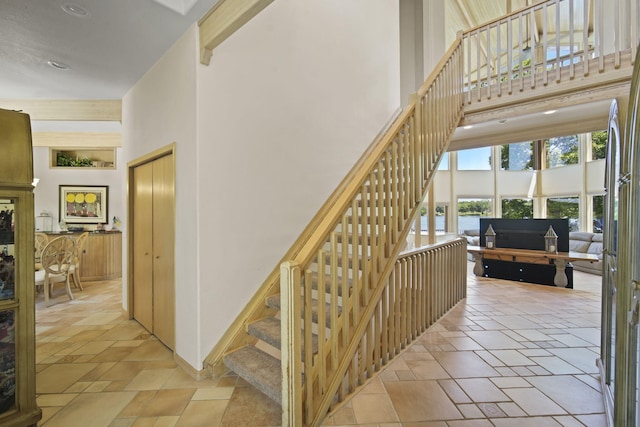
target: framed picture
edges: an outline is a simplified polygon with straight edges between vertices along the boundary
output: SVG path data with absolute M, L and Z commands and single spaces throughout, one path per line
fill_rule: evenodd
M 81 186 L 59 185 L 59 219 L 69 224 L 80 223 L 89 224 L 108 223 L 108 186 Z

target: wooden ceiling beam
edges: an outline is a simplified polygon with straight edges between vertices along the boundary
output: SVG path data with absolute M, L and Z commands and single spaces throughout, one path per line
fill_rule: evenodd
M 252 18 L 274 1 L 272 0 L 220 0 L 204 17 L 199 20 L 200 54 L 200 62 L 205 65 L 209 64 L 213 49 L 219 45 Z
M 11 110 L 20 111 L 29 114 L 31 120 L 44 121 L 114 121 L 121 122 L 122 118 L 122 104 L 121 100 L 42 100 L 20 99 L 0 99 L 0 108 Z

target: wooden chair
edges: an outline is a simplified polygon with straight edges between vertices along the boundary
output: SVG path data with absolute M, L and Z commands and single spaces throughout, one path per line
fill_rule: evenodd
M 80 267 L 81 261 L 84 245 L 89 233 L 88 232 L 84 232 L 75 239 L 75 255 L 74 260 L 73 267 L 70 273 L 74 287 L 79 288 L 80 290 L 84 290 L 80 278 Z
M 57 283 L 65 283 L 67 295 L 71 301 L 73 297 L 70 286 L 70 273 L 75 267 L 73 263 L 75 254 L 75 239 L 70 236 L 61 236 L 51 240 L 43 249 L 41 259 L 43 270 L 35 271 L 35 279 L 36 285 L 44 285 L 45 306 L 50 307 L 50 298 L 53 287 Z
M 44 233 L 36 232 L 35 235 L 35 266 L 36 270 L 41 270 L 43 269 L 41 261 L 42 252 L 44 248 L 47 244 L 49 240 L 48 235 Z

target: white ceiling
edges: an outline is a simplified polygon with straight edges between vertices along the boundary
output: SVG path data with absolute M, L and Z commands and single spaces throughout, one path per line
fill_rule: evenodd
M 120 99 L 182 34 L 215 4 L 216 0 L 0 0 L 0 99 Z M 68 15 L 63 9 L 64 5 L 80 6 L 89 13 L 85 18 Z M 47 64 L 49 59 L 69 65 L 70 69 L 58 70 Z

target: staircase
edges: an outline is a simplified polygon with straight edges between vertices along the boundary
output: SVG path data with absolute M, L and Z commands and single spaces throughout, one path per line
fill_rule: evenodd
M 549 15 L 567 10 L 573 20 L 574 6 L 562 7 L 566 0 L 549 0 L 519 11 L 461 35 L 415 95 L 412 102 L 367 150 L 256 293 L 206 359 L 205 364 L 212 376 L 222 376 L 228 369 L 283 406 L 283 425 L 319 425 L 332 407 L 346 398 L 438 318 L 465 296 L 466 266 L 466 244 L 456 241 L 401 255 L 414 218 L 431 185 L 437 167 L 466 108 L 479 110 L 478 105 L 497 101 L 501 108 L 508 104 L 504 98 L 547 85 L 551 68 L 555 71 L 555 85 L 560 88 L 566 59 L 557 55 L 551 61 L 546 55 L 540 63 L 534 61 L 526 73 L 523 58 L 522 22 L 528 22 L 534 28 L 544 28 L 529 37 L 547 45 Z M 572 91 L 576 90 L 575 58 L 599 61 L 594 52 L 602 48 L 596 46 L 569 54 L 567 65 Z M 503 49 L 509 39 L 508 60 L 512 65 L 512 51 L 518 51 L 519 74 L 511 66 L 504 70 L 492 68 L 491 64 L 506 62 L 500 52 L 501 40 Z M 585 11 L 582 29 L 593 27 L 593 15 Z M 520 36 L 514 48 L 512 33 L 515 23 L 520 27 Z M 490 57 L 492 38 L 497 37 L 497 59 Z M 618 63 L 615 80 L 617 86 L 623 81 Z M 583 66 L 581 79 L 586 81 L 590 72 Z M 588 45 L 592 40 L 580 30 Z M 567 90 L 555 88 L 557 96 Z

